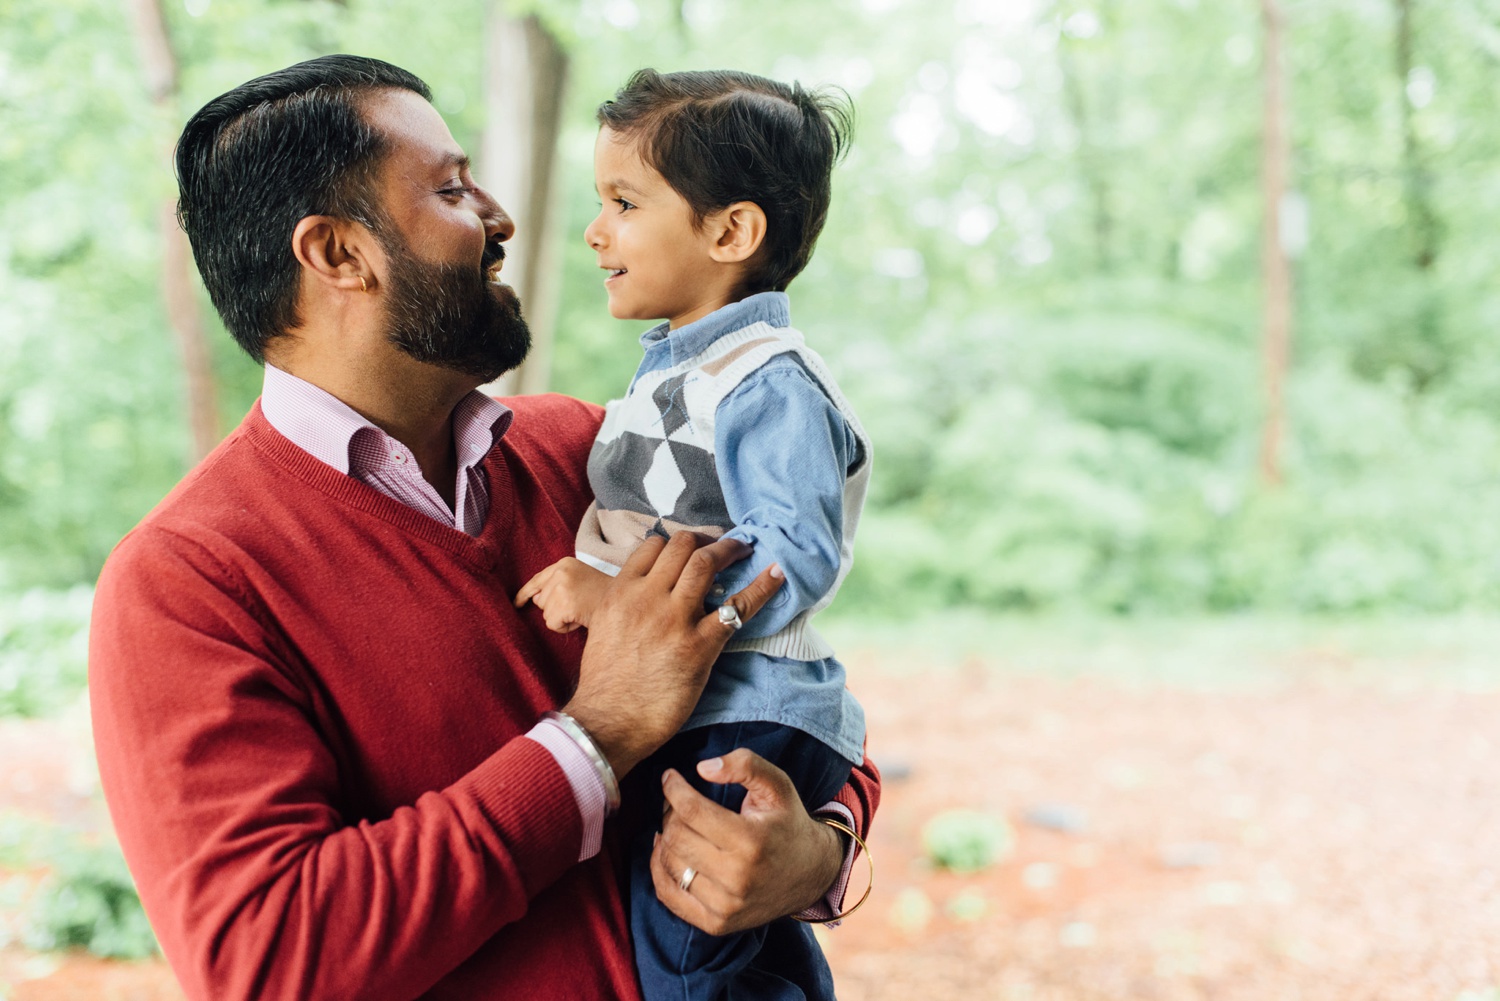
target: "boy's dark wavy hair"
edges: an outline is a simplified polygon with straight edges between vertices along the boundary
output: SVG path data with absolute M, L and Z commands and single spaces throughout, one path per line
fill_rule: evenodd
M 380 60 L 349 55 L 331 55 L 306 61 L 253 79 L 210 101 L 189 120 L 178 142 L 175 157 L 179 188 L 178 219 L 189 237 L 199 269 L 211 299 L 232 336 L 256 361 L 263 361 L 267 342 L 301 322 L 295 307 L 301 272 L 291 250 L 291 235 L 298 221 L 306 216 L 325 214 L 358 220 L 380 234 L 383 217 L 372 186 L 376 171 L 389 143 L 360 113 L 359 102 L 373 90 L 403 88 L 430 100 L 429 87 L 413 74 Z
M 846 154 L 853 132 L 853 107 L 845 93 L 829 89 L 810 91 L 740 71 L 699 71 L 668 73 L 643 68 L 597 110 L 599 124 L 637 144 L 641 155 L 690 205 L 697 222 L 737 201 L 755 202 L 767 215 L 767 233 L 743 280 L 741 294 L 784 289 L 809 261 L 830 207 L 832 167 Z

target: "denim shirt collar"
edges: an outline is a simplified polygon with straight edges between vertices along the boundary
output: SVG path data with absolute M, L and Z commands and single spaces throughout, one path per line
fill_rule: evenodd
M 762 292 L 725 306 L 695 321 L 671 331 L 665 321 L 641 335 L 641 345 L 648 351 L 664 342 L 670 347 L 672 365 L 683 362 L 705 351 L 720 337 L 759 322 L 764 322 L 773 327 L 786 327 L 790 325 L 789 299 L 785 292 Z

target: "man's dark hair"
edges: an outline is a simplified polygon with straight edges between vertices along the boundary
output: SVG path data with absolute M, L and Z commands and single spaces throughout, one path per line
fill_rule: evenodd
M 663 74 L 647 68 L 636 72 L 614 98 L 598 107 L 599 124 L 637 145 L 642 157 L 688 202 L 699 225 L 705 217 L 738 201 L 753 201 L 767 214 L 767 232 L 761 248 L 752 259 L 739 292 L 782 291 L 806 265 L 825 222 L 830 201 L 832 168 L 849 148 L 854 113 L 846 95 L 835 91 L 810 91 L 747 73 L 732 71 L 695 71 Z
M 296 306 L 301 270 L 290 248 L 293 229 L 304 216 L 325 214 L 356 220 L 379 232 L 384 218 L 371 186 L 388 142 L 360 113 L 359 102 L 373 90 L 398 87 L 431 99 L 429 87 L 413 74 L 377 59 L 330 54 L 258 77 L 210 101 L 187 122 L 176 148 L 176 167 L 179 186 L 178 217 L 191 242 L 197 264 L 214 305 L 234 338 L 256 361 L 263 361 L 267 342 L 300 324 Z

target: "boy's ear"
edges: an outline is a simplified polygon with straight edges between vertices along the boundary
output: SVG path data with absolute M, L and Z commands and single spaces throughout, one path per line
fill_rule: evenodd
M 313 215 L 299 219 L 292 235 L 292 250 L 306 276 L 333 289 L 359 293 L 373 289 L 376 284 L 371 251 L 376 244 L 372 233 L 359 223 L 331 216 Z
M 752 202 L 735 202 L 709 218 L 710 231 L 715 238 L 710 247 L 710 258 L 721 263 L 744 263 L 754 256 L 765 239 L 767 228 L 766 215 L 759 205 Z

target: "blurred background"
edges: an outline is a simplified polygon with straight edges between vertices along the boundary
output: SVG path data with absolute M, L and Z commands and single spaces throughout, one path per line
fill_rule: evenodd
M 1500 785 L 1493 727 L 1500 701 L 1500 340 L 1493 234 L 1500 226 L 1498 0 L 444 0 L 0 0 L 0 998 L 175 998 L 112 842 L 92 773 L 83 685 L 90 589 L 109 550 L 246 411 L 261 382 L 214 317 L 173 220 L 170 146 L 193 110 L 249 77 L 325 52 L 377 55 L 414 71 L 520 229 L 506 275 L 520 288 L 540 346 L 505 391 L 557 390 L 601 402 L 620 391 L 638 359 L 641 324 L 612 321 L 583 228 L 592 215 L 593 110 L 636 69 L 737 68 L 849 93 L 859 124 L 815 258 L 791 289 L 793 319 L 836 372 L 876 442 L 877 469 L 852 574 L 828 618 L 871 720 L 871 753 L 886 769 L 886 800 L 876 827 L 877 889 L 864 913 L 824 939 L 846 998 L 1425 998 L 1500 1001 Z

